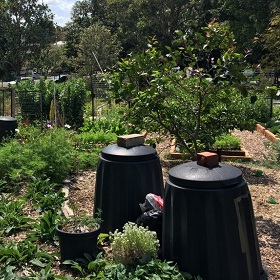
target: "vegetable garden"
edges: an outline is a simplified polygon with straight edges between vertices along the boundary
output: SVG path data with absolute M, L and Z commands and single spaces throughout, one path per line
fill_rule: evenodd
M 109 236 L 101 234 L 99 240 L 100 254 L 95 258 L 87 254 L 83 259 L 67 261 L 60 265 L 58 243 L 54 228 L 65 219 L 60 209 L 66 199 L 63 189 L 63 183 L 68 176 L 86 170 L 95 170 L 101 148 L 116 141 L 118 135 L 147 131 L 156 134 L 154 138 L 147 140 L 147 144 L 158 145 L 165 136 L 176 139 L 186 151 L 186 159 L 195 159 L 197 152 L 222 145 L 228 145 L 225 134 L 229 134 L 233 129 L 254 130 L 256 122 L 269 123 L 267 95 L 261 85 L 257 90 L 251 87 L 242 71 L 243 58 L 233 50 L 234 39 L 225 26 L 213 23 L 196 35 L 192 41 L 184 34 L 178 31 L 178 37 L 165 53 L 158 50 L 156 41 L 152 41 L 145 53 L 135 55 L 121 61 L 107 78 L 112 88 L 106 99 L 95 99 L 96 115 L 92 117 L 91 94 L 82 78 L 73 78 L 60 85 L 41 79 L 39 83 L 35 83 L 31 80 L 21 82 L 15 87 L 21 99 L 23 91 L 30 100 L 40 108 L 40 116 L 36 115 L 30 120 L 27 107 L 22 106 L 18 120 L 18 128 L 14 138 L 3 139 L 0 148 L 0 188 L 1 192 L 0 211 L 0 279 L 7 279 L 193 279 L 200 280 L 199 276 L 181 272 L 175 264 L 162 261 L 158 256 L 158 243 L 151 232 L 127 225 L 126 230 L 135 232 L 140 229 L 139 238 L 131 241 L 147 244 L 147 240 L 151 241 L 148 247 L 143 246 L 144 250 L 151 251 L 153 258 L 145 264 L 129 259 L 131 247 L 124 243 L 126 254 L 120 252 L 121 234 L 129 234 L 125 232 Z M 278 169 L 280 149 L 277 143 L 275 147 L 277 156 L 272 162 Z M 275 124 L 279 118 L 278 108 L 272 121 Z M 257 95 L 256 102 L 252 102 L 251 95 Z M 220 53 L 216 57 L 212 51 L 218 49 Z M 230 142 L 239 145 L 231 137 Z M 108 247 L 114 251 L 108 253 Z

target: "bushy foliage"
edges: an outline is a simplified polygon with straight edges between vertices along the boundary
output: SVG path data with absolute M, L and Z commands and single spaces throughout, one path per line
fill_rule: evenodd
M 45 162 L 42 160 L 38 154 L 33 152 L 30 148 L 21 143 L 16 140 L 12 140 L 9 142 L 7 142 L 0 146 L 0 177 L 8 183 L 13 184 L 17 183 L 19 184 L 24 181 L 31 177 L 40 174 L 41 176 L 41 172 L 36 172 L 43 170 L 46 166 Z
M 36 83 L 31 79 L 18 83 L 16 90 L 19 97 L 22 120 L 37 121 L 41 121 L 45 122 L 49 119 L 54 125 L 54 114 L 56 114 L 56 124 L 63 125 L 66 123 L 73 128 L 77 129 L 83 125 L 84 117 L 84 112 L 87 93 L 86 86 L 84 82 L 81 78 L 77 79 L 72 79 L 62 84 L 57 84 L 51 80 L 45 80 L 41 78 L 39 83 Z M 55 102 L 55 108 L 53 107 Z
M 92 118 L 86 118 L 82 128 L 79 129 L 83 132 L 97 133 L 96 132 L 102 131 L 105 133 L 113 133 L 117 135 L 122 135 L 127 134 L 132 131 L 131 130 L 128 126 L 123 120 L 122 108 L 119 106 L 112 105 L 112 106 L 106 108 L 102 110 L 102 116 L 97 118 L 93 120 Z
M 30 180 L 32 177 L 41 178 L 48 178 L 53 182 L 61 183 L 61 182 L 69 173 L 72 167 L 74 148 L 69 136 L 69 132 L 63 129 L 59 129 L 45 130 L 40 133 L 36 128 L 32 129 L 27 128 L 29 132 L 24 132 L 23 127 L 23 137 L 20 141 L 13 139 L 4 143 L 0 147 L 0 177 L 8 182 L 18 183 Z M 20 133 L 16 136 L 20 138 Z M 32 131 L 36 132 L 33 135 Z
M 123 231 L 121 232 L 117 230 L 111 234 L 111 244 L 112 252 L 114 260 L 118 263 L 127 264 L 131 263 L 131 264 L 140 262 L 141 263 L 146 263 L 152 259 L 157 257 L 158 250 L 159 246 L 159 242 L 156 236 L 156 232 L 153 232 L 148 229 L 130 222 L 127 222 L 123 227 Z
M 178 144 L 182 145 L 195 159 L 196 153 L 200 151 L 198 143 L 202 144 L 206 148 L 212 145 L 216 136 L 235 128 L 253 130 L 256 120 L 252 114 L 246 114 L 250 101 L 246 98 L 248 84 L 245 76 L 242 72 L 244 57 L 235 51 L 233 35 L 226 24 L 212 22 L 206 27 L 201 29 L 201 33 L 191 34 L 178 31 L 172 46 L 167 46 L 167 54 L 162 53 L 155 40 L 151 41 L 148 48 L 145 52 L 133 55 L 121 61 L 111 76 L 113 94 L 117 101 L 127 104 L 126 120 L 140 128 L 150 131 L 158 131 L 174 135 Z
M 49 113 L 51 101 L 53 99 L 54 89 L 55 85 L 53 81 L 49 80 L 45 81 L 42 77 L 39 83 L 35 83 L 32 79 L 25 80 L 17 84 L 16 91 L 19 98 L 21 114 L 23 120 L 33 121 L 38 120 L 36 121 L 41 121 L 41 119 L 46 120 L 49 118 Z
M 60 107 L 61 112 L 64 116 L 64 121 L 73 128 L 77 129 L 83 126 L 84 118 L 84 112 L 87 93 L 86 86 L 83 80 L 81 79 L 74 79 L 67 82 L 65 84 L 58 87 L 59 91 L 59 98 L 61 109 Z
M 72 142 L 69 136 L 69 132 L 63 129 L 54 128 L 54 129 L 45 130 L 36 141 L 28 142 L 27 146 L 33 153 L 38 155 L 45 164 L 43 168 L 37 170 L 38 173 L 36 177 L 42 177 L 42 173 L 44 178 L 50 178 L 51 182 L 61 182 L 68 175 L 71 170 L 74 150 Z
M 217 148 L 224 149 L 232 150 L 236 149 L 236 150 L 240 149 L 241 144 L 241 140 L 237 137 L 233 135 L 224 133 L 219 136 L 218 135 L 215 139 L 215 143 L 213 144 L 213 148 Z

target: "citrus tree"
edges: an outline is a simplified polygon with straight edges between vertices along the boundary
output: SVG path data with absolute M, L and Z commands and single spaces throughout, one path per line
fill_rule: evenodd
M 188 34 L 178 31 L 177 36 L 172 45 L 168 47 L 166 53 L 161 52 L 155 39 L 151 41 L 146 51 L 138 54 L 132 55 L 122 60 L 111 74 L 113 96 L 116 100 L 127 104 L 127 111 L 125 115 L 129 122 L 143 129 L 151 131 L 167 132 L 175 137 L 178 143 L 186 149 L 194 160 L 198 152 L 211 146 L 216 136 L 235 128 L 253 130 L 255 121 L 246 111 L 251 108 L 250 99 L 246 97 L 248 93 L 246 79 L 241 70 L 243 66 L 243 56 L 236 52 L 234 37 L 225 24 L 211 22 L 207 27 L 203 28 L 200 33 Z

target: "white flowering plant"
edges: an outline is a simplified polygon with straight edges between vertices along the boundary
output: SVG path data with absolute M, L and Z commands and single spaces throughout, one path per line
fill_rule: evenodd
M 152 259 L 157 257 L 159 246 L 159 241 L 157 238 L 156 232 L 152 231 L 142 226 L 137 226 L 135 223 L 129 222 L 123 226 L 123 233 L 118 230 L 110 234 L 111 247 L 114 261 L 118 263 L 127 264 L 144 263 L 148 263 Z

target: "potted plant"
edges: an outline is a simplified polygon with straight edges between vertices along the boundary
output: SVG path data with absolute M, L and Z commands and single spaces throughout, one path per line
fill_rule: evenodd
M 68 260 L 73 260 L 84 257 L 85 252 L 86 253 L 96 256 L 97 254 L 97 239 L 100 232 L 101 216 L 101 211 L 97 211 L 96 215 L 83 215 L 79 216 L 74 213 L 74 216 L 66 219 L 61 223 L 56 226 L 56 234 L 59 240 L 60 251 L 61 261 Z

